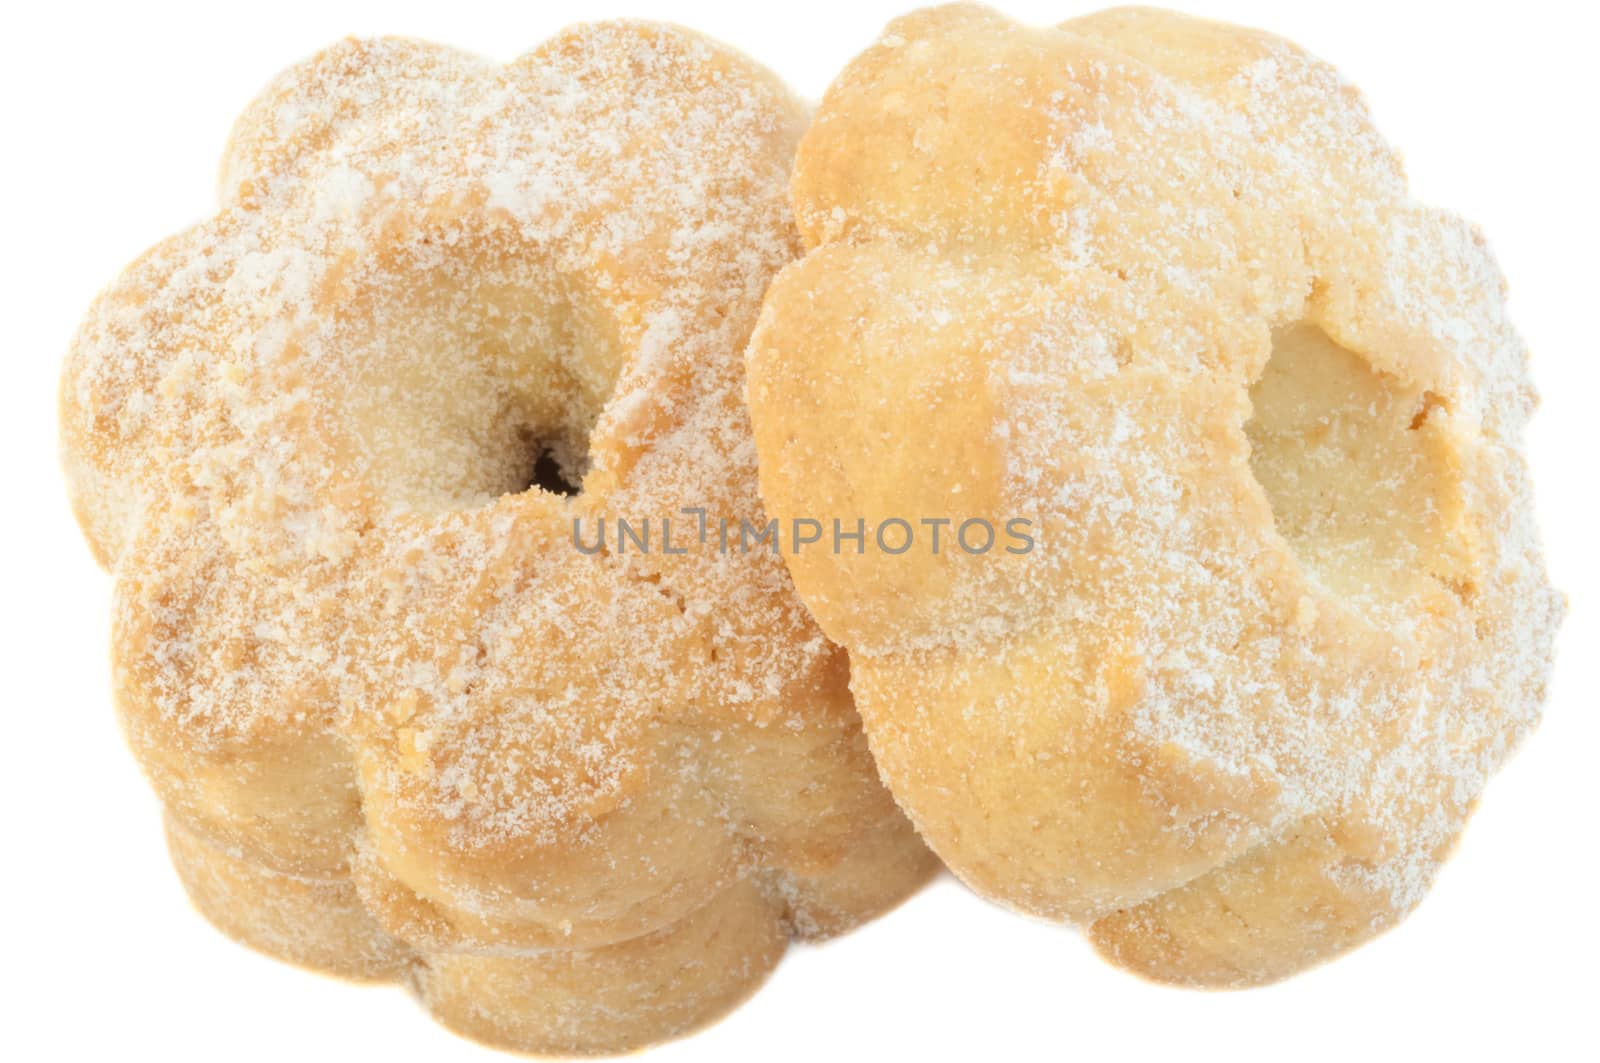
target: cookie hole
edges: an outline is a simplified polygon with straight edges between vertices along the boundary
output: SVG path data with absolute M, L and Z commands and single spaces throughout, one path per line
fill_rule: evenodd
M 547 448 L 541 451 L 535 463 L 533 476 L 528 487 L 567 497 L 575 496 L 581 491 L 580 486 L 570 481 L 560 465 L 555 459 L 551 450 Z
M 388 504 L 398 510 L 437 512 L 479 507 L 507 494 L 526 494 L 531 501 L 573 497 L 580 492 L 589 461 L 590 436 L 619 374 L 623 353 L 606 340 L 605 318 L 515 231 L 468 228 L 480 219 L 424 214 L 385 232 L 386 243 L 365 271 L 354 273 L 336 311 L 332 338 L 319 334 L 313 364 L 328 375 L 325 392 L 344 396 L 340 419 L 355 444 L 351 459 Z M 449 225 L 445 237 L 433 230 Z
M 585 462 L 581 455 L 574 455 L 563 440 L 549 441 L 531 439 L 526 446 L 528 472 L 522 477 L 520 491 L 536 490 L 563 497 L 573 497 L 581 493 Z
M 1455 529 L 1461 494 L 1445 433 L 1429 430 L 1429 421 L 1448 411 L 1443 398 L 1376 369 L 1314 325 L 1301 323 L 1274 332 L 1271 358 L 1251 390 L 1252 416 L 1244 427 L 1250 446 L 1250 468 L 1271 505 L 1276 528 L 1303 569 L 1318 583 L 1340 596 L 1373 605 L 1408 600 L 1424 593 L 1456 596 L 1471 585 L 1463 536 Z

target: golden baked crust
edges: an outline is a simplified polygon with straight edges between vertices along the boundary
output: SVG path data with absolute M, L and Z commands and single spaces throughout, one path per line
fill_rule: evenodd
M 1331 68 L 1277 37 L 1148 9 L 1115 9 L 1048 29 L 1024 28 L 983 7 L 957 4 L 900 18 L 832 84 L 799 150 L 792 197 L 809 254 L 774 282 L 747 356 L 763 498 L 773 516 L 867 521 L 1029 520 L 1035 549 L 978 553 L 927 541 L 909 552 L 805 549 L 787 558 L 799 592 L 827 634 L 851 650 L 853 687 L 883 778 L 938 854 L 979 893 L 1033 913 L 1088 922 L 1095 943 L 1116 962 L 1162 981 L 1246 985 L 1284 976 L 1382 931 L 1419 901 L 1488 777 L 1536 722 L 1562 605 L 1542 571 L 1519 435 L 1534 403 L 1523 346 L 1503 315 L 1503 282 L 1475 228 L 1408 199 L 1398 161 L 1374 130 L 1360 97 Z
M 619 1051 L 711 1019 L 756 985 L 793 935 L 830 935 L 891 906 L 928 877 L 935 864 L 878 782 L 848 693 L 846 661 L 806 616 L 775 556 L 577 550 L 574 520 L 759 513 L 741 358 L 767 280 L 798 248 L 786 200 L 786 175 L 806 113 L 770 75 L 734 52 L 673 27 L 616 22 L 573 29 L 503 68 L 436 45 L 403 40 L 345 41 L 281 75 L 240 118 L 223 164 L 218 215 L 148 251 L 94 304 L 67 360 L 62 390 L 63 455 L 75 508 L 98 559 L 115 574 L 114 666 L 117 704 L 130 742 L 167 807 L 172 854 L 197 905 L 231 935 L 278 956 L 352 976 L 408 979 L 442 1021 L 484 1041 L 535 1051 Z M 570 497 L 529 484 L 551 466 L 583 490 Z

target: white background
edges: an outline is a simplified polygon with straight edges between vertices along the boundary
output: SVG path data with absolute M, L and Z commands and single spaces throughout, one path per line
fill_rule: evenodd
M 1595 327 L 1600 288 L 1596 215 L 1597 17 L 1587 4 L 1193 1 L 1175 7 L 1274 29 L 1334 61 L 1369 94 L 1383 130 L 1404 149 L 1416 193 L 1481 222 L 1513 284 L 1513 315 L 1532 345 L 1544 404 L 1530 438 L 1551 572 L 1572 599 L 1545 725 L 1498 779 L 1431 897 L 1402 928 L 1335 963 L 1270 988 L 1221 995 L 1152 987 L 1102 964 L 1074 933 L 991 908 L 946 877 L 891 916 L 825 948 L 797 948 L 754 1000 L 708 1031 L 649 1053 L 650 1060 L 1224 1058 L 1596 1058 L 1595 792 L 1600 756 L 1595 697 L 1600 685 L 1600 573 L 1594 496 L 1600 459 Z M 766 4 L 639 0 L 592 3 L 217 3 L 175 8 L 130 3 L 96 9 L 38 3 L 11 6 L 3 21 L 3 292 L 10 383 L 0 387 L 6 485 L 0 643 L 12 689 L 0 738 L 3 797 L 0 1057 L 32 1060 L 157 1055 L 173 1060 L 489 1060 L 497 1057 L 439 1029 L 397 989 L 350 986 L 272 962 L 224 939 L 190 910 L 165 859 L 156 805 L 123 747 L 110 708 L 105 646 L 109 580 L 93 566 L 67 510 L 55 462 L 55 389 L 60 357 L 87 302 L 137 251 L 208 212 L 216 161 L 233 117 L 273 72 L 344 34 L 408 33 L 510 58 L 571 21 L 620 14 L 680 21 L 744 48 L 813 99 L 905 0 Z M 1004 1 L 1013 15 L 1044 23 L 1089 10 L 1093 3 Z

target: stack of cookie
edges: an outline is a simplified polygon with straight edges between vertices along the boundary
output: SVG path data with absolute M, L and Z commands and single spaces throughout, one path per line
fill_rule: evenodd
M 944 864 L 984 898 L 1083 926 L 1111 961 L 1165 982 L 1244 987 L 1286 977 L 1391 927 L 1419 902 L 1491 774 L 1536 724 L 1563 602 L 1544 577 L 1520 437 L 1535 401 L 1496 267 L 1474 227 L 1409 199 L 1397 159 L 1336 71 L 1280 38 L 1149 9 L 1112 10 L 1042 30 L 959 4 L 900 18 L 839 76 L 814 114 L 747 57 L 683 30 L 633 22 L 576 27 L 507 66 L 410 40 L 346 41 L 282 74 L 244 114 L 228 149 L 217 215 L 147 252 L 90 308 L 62 380 L 63 456 L 74 506 L 95 555 L 115 576 L 116 700 L 129 740 L 164 803 L 173 858 L 197 906 L 231 936 L 284 959 L 354 977 L 405 981 L 442 1022 L 484 1042 L 527 1051 L 619 1052 L 703 1025 L 754 989 L 792 938 L 837 934 L 894 906 Z

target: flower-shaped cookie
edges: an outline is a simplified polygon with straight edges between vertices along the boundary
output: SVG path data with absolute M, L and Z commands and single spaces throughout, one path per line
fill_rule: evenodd
M 439 1019 L 475 1037 L 520 1049 L 606 1051 L 665 1037 L 719 1014 L 758 982 L 792 937 L 835 933 L 894 904 L 930 874 L 933 862 L 877 781 L 846 686 L 846 662 L 803 612 L 778 558 L 695 547 L 591 546 L 600 522 L 759 516 L 741 356 L 767 280 L 795 251 L 785 178 L 806 114 L 771 76 L 734 52 L 676 29 L 620 22 L 573 29 L 503 68 L 435 45 L 399 40 L 347 41 L 282 74 L 240 119 L 224 163 L 218 215 L 146 253 L 95 304 L 68 359 L 62 391 L 63 452 L 75 506 L 95 554 L 116 575 L 114 661 L 117 701 L 130 741 L 166 806 L 173 856 L 196 903 L 228 932 L 269 952 L 351 976 L 409 979 Z
M 1024 28 L 982 7 L 959 4 L 901 18 L 834 82 L 800 148 L 792 195 L 809 254 L 774 283 L 748 353 L 752 409 L 768 513 L 868 526 L 866 549 L 849 540 L 789 557 L 798 590 L 827 633 L 851 649 L 853 688 L 884 779 L 936 852 L 979 893 L 1031 912 L 1088 922 L 1096 944 L 1115 961 L 1158 979 L 1213 985 L 1254 984 L 1283 976 L 1380 932 L 1417 904 L 1490 774 L 1535 723 L 1562 606 L 1543 574 L 1519 436 L 1533 404 L 1524 348 L 1503 315 L 1503 283 L 1476 229 L 1408 199 L 1399 167 L 1354 91 L 1329 67 L 1276 37 L 1147 9 L 1112 10 L 1048 29 Z M 893 528 L 882 550 L 870 528 Z

